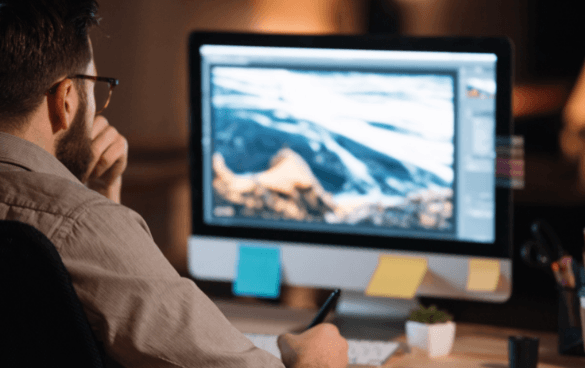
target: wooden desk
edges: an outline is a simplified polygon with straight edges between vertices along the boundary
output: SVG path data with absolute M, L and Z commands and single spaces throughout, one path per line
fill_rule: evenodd
M 483 325 L 458 323 L 453 351 L 449 356 L 438 358 L 430 359 L 420 351 L 415 351 L 401 356 L 393 357 L 387 366 L 399 368 L 406 367 L 471 367 L 494 368 L 504 368 L 509 366 L 508 355 L 508 337 L 512 335 L 521 335 L 540 338 L 538 368 L 567 367 L 585 367 L 585 358 L 559 355 L 557 351 L 557 333 L 521 330 Z M 402 336 L 397 340 L 405 342 L 406 338 Z
M 449 356 L 430 359 L 421 351 L 414 349 L 408 353 L 404 351 L 396 354 L 386 363 L 385 367 L 401 368 L 412 367 L 454 367 L 503 368 L 508 367 L 508 337 L 512 335 L 522 335 L 540 338 L 538 368 L 575 367 L 585 367 L 585 358 L 559 355 L 557 351 L 557 337 L 555 333 L 523 330 L 482 325 L 457 323 L 456 338 L 453 350 Z M 285 332 L 301 329 L 311 321 L 316 311 L 288 309 L 275 306 L 268 306 L 253 304 L 239 304 L 232 302 L 215 300 L 216 304 L 231 322 L 242 332 L 251 333 L 281 334 Z M 406 339 L 402 333 L 396 340 L 405 345 Z

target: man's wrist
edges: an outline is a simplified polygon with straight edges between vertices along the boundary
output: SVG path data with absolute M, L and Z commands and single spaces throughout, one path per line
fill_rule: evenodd
M 114 189 L 111 187 L 110 187 L 107 194 L 105 196 L 111 200 L 119 204 L 121 203 L 121 188 L 119 189 Z
M 93 190 L 101 194 L 107 198 L 119 204 L 121 203 L 121 191 L 122 181 L 121 177 L 117 178 L 112 184 L 106 186 L 106 185 L 102 186 L 88 185 L 88 188 Z

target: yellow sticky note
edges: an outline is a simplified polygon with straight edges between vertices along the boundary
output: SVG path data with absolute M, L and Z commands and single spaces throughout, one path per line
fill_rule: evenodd
M 486 291 L 493 292 L 497 287 L 500 275 L 500 262 L 496 260 L 473 259 L 469 261 L 467 285 L 467 290 L 472 291 Z
M 427 260 L 424 258 L 385 256 L 380 256 L 377 267 L 373 275 L 365 292 L 366 295 L 371 296 L 389 297 L 393 298 L 412 299 L 421 283 L 427 270 Z

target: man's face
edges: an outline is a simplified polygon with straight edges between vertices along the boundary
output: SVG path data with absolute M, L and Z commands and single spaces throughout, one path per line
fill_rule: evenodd
M 91 131 L 95 117 L 95 99 L 93 87 L 94 82 L 81 80 L 76 83 L 76 87 L 79 103 L 77 111 L 69 129 L 57 143 L 56 152 L 56 158 L 76 176 L 81 181 L 87 180 L 87 172 L 93 157 L 91 146 L 92 141 L 91 136 Z M 92 75 L 96 75 L 96 69 L 93 57 L 84 74 Z

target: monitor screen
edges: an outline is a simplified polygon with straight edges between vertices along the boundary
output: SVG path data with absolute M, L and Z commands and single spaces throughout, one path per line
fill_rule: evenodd
M 193 234 L 198 237 L 247 239 L 327 246 L 408 251 L 469 256 L 510 258 L 510 189 L 496 187 L 496 137 L 510 135 L 511 55 L 509 42 L 501 39 L 418 39 L 365 36 L 300 36 L 193 33 L 190 40 L 191 98 L 191 171 L 193 202 Z
M 491 245 L 495 240 L 495 202 L 496 73 L 497 55 L 493 52 L 403 51 L 201 44 L 199 51 L 201 59 L 202 132 L 203 219 L 207 225 L 409 238 L 439 239 Z

